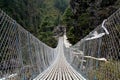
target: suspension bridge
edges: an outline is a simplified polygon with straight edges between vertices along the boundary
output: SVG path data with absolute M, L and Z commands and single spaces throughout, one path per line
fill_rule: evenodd
M 0 11 L 0 80 L 120 80 L 120 9 L 118 9 L 118 10 L 105 20 L 85 37 L 79 41 L 79 42 L 72 46 L 71 47 L 69 43 L 66 39 L 66 35 L 62 36 L 64 37 L 59 37 L 59 39 L 58 44 L 56 48 L 52 48 L 48 46 L 39 40 L 29 32 L 23 28 L 14 20 L 1 10 Z

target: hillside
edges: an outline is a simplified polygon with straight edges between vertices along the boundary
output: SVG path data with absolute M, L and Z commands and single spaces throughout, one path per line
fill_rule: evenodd
M 108 17 L 120 7 L 120 0 L 71 0 L 70 3 L 70 5 L 66 10 L 63 16 L 63 24 L 67 26 L 67 34 L 68 38 L 72 44 L 74 44 L 78 41 L 84 37 L 92 30 L 100 24 L 102 23 L 102 21 Z
M 38 38 L 42 41 L 46 43 L 48 45 L 54 47 L 56 46 L 57 40 L 56 42 L 53 36 L 53 31 L 54 27 L 58 25 L 60 20 L 60 16 L 61 16 L 68 5 L 69 1 L 67 0 L 0 0 L 0 8 L 4 11 L 14 19 L 22 26 L 27 30 L 29 31 Z
M 54 35 L 53 30 L 60 24 L 67 27 L 67 36 L 69 41 L 73 44 L 74 44 L 84 37 L 86 35 L 92 30 L 96 27 L 105 19 L 118 9 L 120 6 L 120 0 L 70 0 L 70 3 L 69 0 L 0 0 L 0 8 L 4 11 L 14 19 L 21 25 L 42 41 L 48 45 L 54 47 L 56 47 L 57 42 L 55 38 L 53 37 Z

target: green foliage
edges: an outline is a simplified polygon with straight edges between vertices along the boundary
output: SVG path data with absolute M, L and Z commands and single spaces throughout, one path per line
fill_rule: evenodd
M 73 14 L 69 6 L 65 11 L 62 18 L 62 23 L 67 26 L 72 26 L 74 21 L 73 16 Z
M 63 13 L 68 5 L 68 0 L 55 0 L 54 6 L 61 12 Z
M 39 27 L 39 34 L 38 38 L 45 43 L 50 46 L 55 47 L 56 47 L 57 43 L 57 42 L 53 36 L 53 31 L 54 27 L 56 27 L 59 23 L 60 25 L 62 10 L 63 12 L 63 7 L 65 9 L 67 5 L 68 5 L 66 1 L 65 3 L 66 0 L 61 0 L 63 1 L 59 0 L 54 0 L 48 1 L 50 0 L 46 0 L 44 1 L 45 7 L 43 11 L 44 12 L 42 18 L 42 20 Z M 62 4 L 57 4 L 57 6 L 55 6 L 55 5 L 57 1 L 60 2 L 62 2 Z M 62 6 L 65 5 L 66 5 L 66 6 Z M 59 5 L 59 9 L 58 7 Z
M 41 41 L 45 42 L 48 46 L 56 47 L 57 43 L 56 39 L 52 36 L 54 34 L 49 31 L 46 32 L 41 32 L 39 36 L 38 37 Z
M 120 78 L 119 70 L 118 69 L 120 66 L 120 65 L 119 61 L 117 61 L 109 60 L 111 61 L 104 63 L 105 62 L 101 62 L 98 68 L 93 70 L 90 70 L 89 75 L 89 79 L 92 80 L 96 74 L 96 76 L 97 80 L 119 80 Z
M 76 17 L 73 13 L 70 7 L 68 7 L 65 11 L 62 18 L 62 25 L 63 23 L 66 27 L 67 25 L 67 36 L 69 41 L 73 44 L 74 44 L 89 33 L 91 29 L 91 27 L 89 27 L 89 23 L 90 19 L 89 20 L 90 17 L 88 13 L 82 13 L 80 16 Z
M 72 12 L 69 6 L 65 11 L 62 17 L 62 25 L 63 23 L 66 27 L 67 31 L 67 35 L 68 39 L 70 42 L 70 43 L 75 44 L 78 40 L 75 34 L 74 35 L 75 31 L 74 25 L 75 19 L 72 17 L 74 17 Z
M 1 4 L 2 2 L 2 5 L 0 6 L 2 9 L 3 10 L 14 19 L 26 29 L 31 32 L 36 36 L 37 36 L 37 31 L 38 33 L 37 29 L 40 24 L 40 22 L 41 16 L 40 18 L 41 11 L 38 3 L 36 2 L 39 0 L 33 1 L 35 0 L 27 0 L 29 1 L 25 0 L 2 0 L 4 1 L 0 1 Z
M 57 43 L 57 42 L 53 36 L 53 33 L 52 33 L 54 26 L 55 22 L 54 24 L 54 17 L 50 16 L 45 16 L 45 17 L 41 23 L 39 31 L 40 34 L 39 34 L 38 38 L 45 43 L 50 46 L 55 47 L 56 47 Z
M 84 13 L 80 15 L 78 19 L 78 21 L 79 23 L 77 24 L 84 28 L 87 27 L 88 27 L 90 19 L 89 21 L 89 17 L 90 17 L 88 13 Z
M 53 36 L 53 31 L 54 27 L 58 25 L 59 22 L 58 19 L 59 21 L 58 17 L 60 14 L 58 10 L 54 7 L 54 0 L 48 1 L 49 0 L 45 0 L 44 4 L 45 2 L 45 6 L 46 5 L 44 10 L 42 11 L 44 12 L 42 18 L 42 20 L 39 26 L 39 33 L 38 38 L 43 42 L 50 46 L 55 47 L 56 47 L 57 43 L 57 42 Z
M 52 30 L 53 32 L 54 27 L 58 25 L 60 22 L 61 13 L 63 13 L 65 9 L 68 4 L 67 0 L 61 0 L 63 1 L 59 0 L 58 4 L 59 3 L 61 3 L 56 5 L 58 6 L 55 6 L 55 5 L 57 1 L 58 0 L 0 0 L 0 8 L 4 11 L 14 19 L 21 25 L 26 29 L 29 31 L 45 43 L 51 46 L 51 44 L 54 48 L 56 43 L 57 43 L 55 39 L 55 42 L 51 43 L 54 38 L 52 37 L 53 35 Z M 45 36 L 47 35 L 47 37 L 43 37 Z
M 108 17 L 115 11 L 118 6 L 119 9 L 119 3 L 120 1 L 118 0 L 102 0 L 98 1 L 92 0 L 71 0 L 70 3 L 70 7 L 69 7 L 66 9 L 62 18 L 62 22 L 64 26 L 65 24 L 67 28 L 67 36 L 70 41 L 71 39 L 70 43 L 71 41 L 73 45 L 75 43 L 84 37 L 91 31 L 100 24 L 101 24 L 104 19 Z M 72 26 L 72 30 L 71 28 Z M 73 36 L 74 35 L 76 36 Z

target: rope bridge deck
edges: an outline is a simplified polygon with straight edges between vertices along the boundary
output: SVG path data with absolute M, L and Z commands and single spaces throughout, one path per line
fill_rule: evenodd
M 52 48 L 48 46 L 39 40 L 23 28 L 14 20 L 1 10 L 0 11 L 0 80 L 120 80 L 120 28 L 120 9 L 119 9 L 112 15 L 105 20 L 104 20 L 102 24 L 97 27 L 92 31 L 84 38 L 81 40 L 76 44 L 70 47 L 65 47 L 67 41 L 63 40 L 67 38 L 61 37 L 59 39 L 58 45 L 56 48 Z

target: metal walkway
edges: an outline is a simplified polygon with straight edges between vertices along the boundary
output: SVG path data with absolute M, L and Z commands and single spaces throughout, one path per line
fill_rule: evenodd
M 64 55 L 64 45 L 63 41 L 64 43 L 63 39 L 64 41 L 63 37 L 60 37 L 59 40 L 58 47 L 56 48 L 57 54 L 58 54 L 56 59 L 53 64 L 49 67 L 47 68 L 49 69 L 47 69 L 35 78 L 34 80 L 86 80 L 84 77 L 83 78 L 81 74 L 80 74 L 74 69 L 72 67 L 67 61 Z

